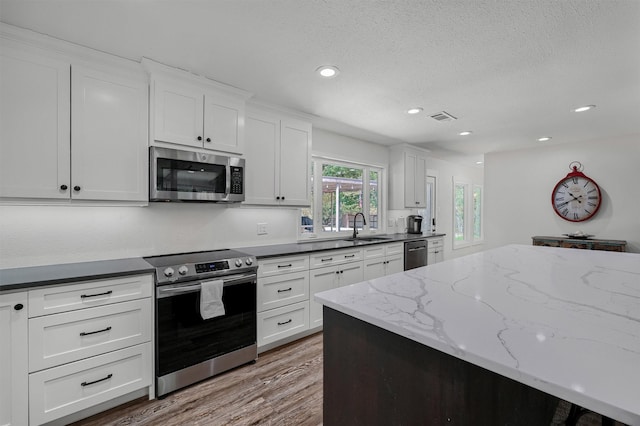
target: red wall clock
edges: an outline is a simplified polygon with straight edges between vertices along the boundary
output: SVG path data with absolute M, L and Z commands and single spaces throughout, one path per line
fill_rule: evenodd
M 583 167 L 581 163 L 577 162 L 571 162 L 570 167 L 571 171 L 555 185 L 551 198 L 551 203 L 556 214 L 567 221 L 576 222 L 586 221 L 594 216 L 600 207 L 602 199 L 600 189 L 596 182 L 582 172 Z

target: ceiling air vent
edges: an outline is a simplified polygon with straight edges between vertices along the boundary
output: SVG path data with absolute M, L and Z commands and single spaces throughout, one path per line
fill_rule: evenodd
M 444 122 L 456 120 L 457 118 L 448 113 L 444 111 L 442 111 L 437 113 L 430 116 L 432 118 L 436 120 L 437 121 Z

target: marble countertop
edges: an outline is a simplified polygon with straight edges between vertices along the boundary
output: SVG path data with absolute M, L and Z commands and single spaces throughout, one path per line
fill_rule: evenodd
M 0 292 L 17 290 L 47 285 L 52 285 L 96 279 L 103 279 L 126 275 L 131 275 L 147 273 L 152 273 L 156 270 L 141 258 L 128 258 L 122 259 L 74 263 L 5 269 L 0 269 Z
M 441 237 L 447 234 L 437 233 L 424 233 L 422 234 L 382 234 L 377 236 L 385 238 L 384 239 L 374 240 L 366 240 L 367 237 L 375 237 L 376 235 L 361 235 L 359 241 L 348 241 L 341 239 L 322 240 L 284 244 L 267 245 L 263 246 L 240 247 L 236 250 L 261 258 L 265 258 L 289 255 L 308 254 L 315 252 L 349 248 L 377 244 L 410 241 L 419 239 Z
M 315 299 L 329 307 L 382 328 L 630 425 L 640 425 L 640 254 L 519 245 L 509 245 L 384 277 L 315 294 Z

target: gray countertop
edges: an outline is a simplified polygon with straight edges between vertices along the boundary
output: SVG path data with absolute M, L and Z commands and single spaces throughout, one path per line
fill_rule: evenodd
M 154 273 L 154 268 L 142 258 L 126 258 L 120 259 L 51 265 L 6 269 L 0 269 L 0 292 L 23 290 L 40 286 L 61 284 L 88 280 L 103 279 L 127 275 Z M 236 250 L 261 258 L 267 258 L 287 255 L 306 254 L 314 252 L 357 247 L 375 244 L 410 241 L 414 240 L 444 236 L 446 234 L 430 233 L 428 234 L 393 234 L 379 235 L 385 239 L 367 241 L 362 239 L 357 241 L 329 240 L 260 246 L 241 247 Z M 359 238 L 368 238 L 364 235 Z
M 128 258 L 122 259 L 63 264 L 7 269 L 0 269 L 0 292 L 12 290 L 17 290 L 41 286 L 59 284 L 88 280 L 110 278 L 119 276 L 141 274 L 154 272 L 154 268 L 141 258 Z
M 340 239 L 303 242 L 261 246 L 243 247 L 237 248 L 237 250 L 260 258 L 265 258 L 289 255 L 306 254 L 314 252 L 350 248 L 375 244 L 379 244 L 417 240 L 427 238 L 441 237 L 447 234 L 437 233 L 425 233 L 421 234 L 389 234 L 379 235 L 379 237 L 384 237 L 384 239 L 372 240 L 364 240 L 369 236 L 363 235 L 361 240 L 355 241 L 348 241 Z

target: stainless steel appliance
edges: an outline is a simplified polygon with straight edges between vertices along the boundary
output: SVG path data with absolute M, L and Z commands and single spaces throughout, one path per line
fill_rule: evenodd
M 185 201 L 208 202 L 241 202 L 245 200 L 244 189 L 244 176 L 245 160 L 240 158 L 214 154 L 155 147 L 150 147 L 150 182 L 149 201 Z
M 411 241 L 405 242 L 404 261 L 404 271 L 408 270 L 428 265 L 427 264 L 427 243 L 426 239 L 421 240 Z
M 422 223 L 423 217 L 419 215 L 409 215 L 407 218 L 407 232 L 413 234 L 421 234 L 422 232 Z
M 246 363 L 254 361 L 257 357 L 256 310 L 257 258 L 232 250 L 211 251 L 149 257 L 144 259 L 156 269 L 156 394 L 160 396 Z M 224 315 L 203 320 L 200 307 L 201 287 L 213 280 L 223 282 L 221 301 L 224 307 Z

